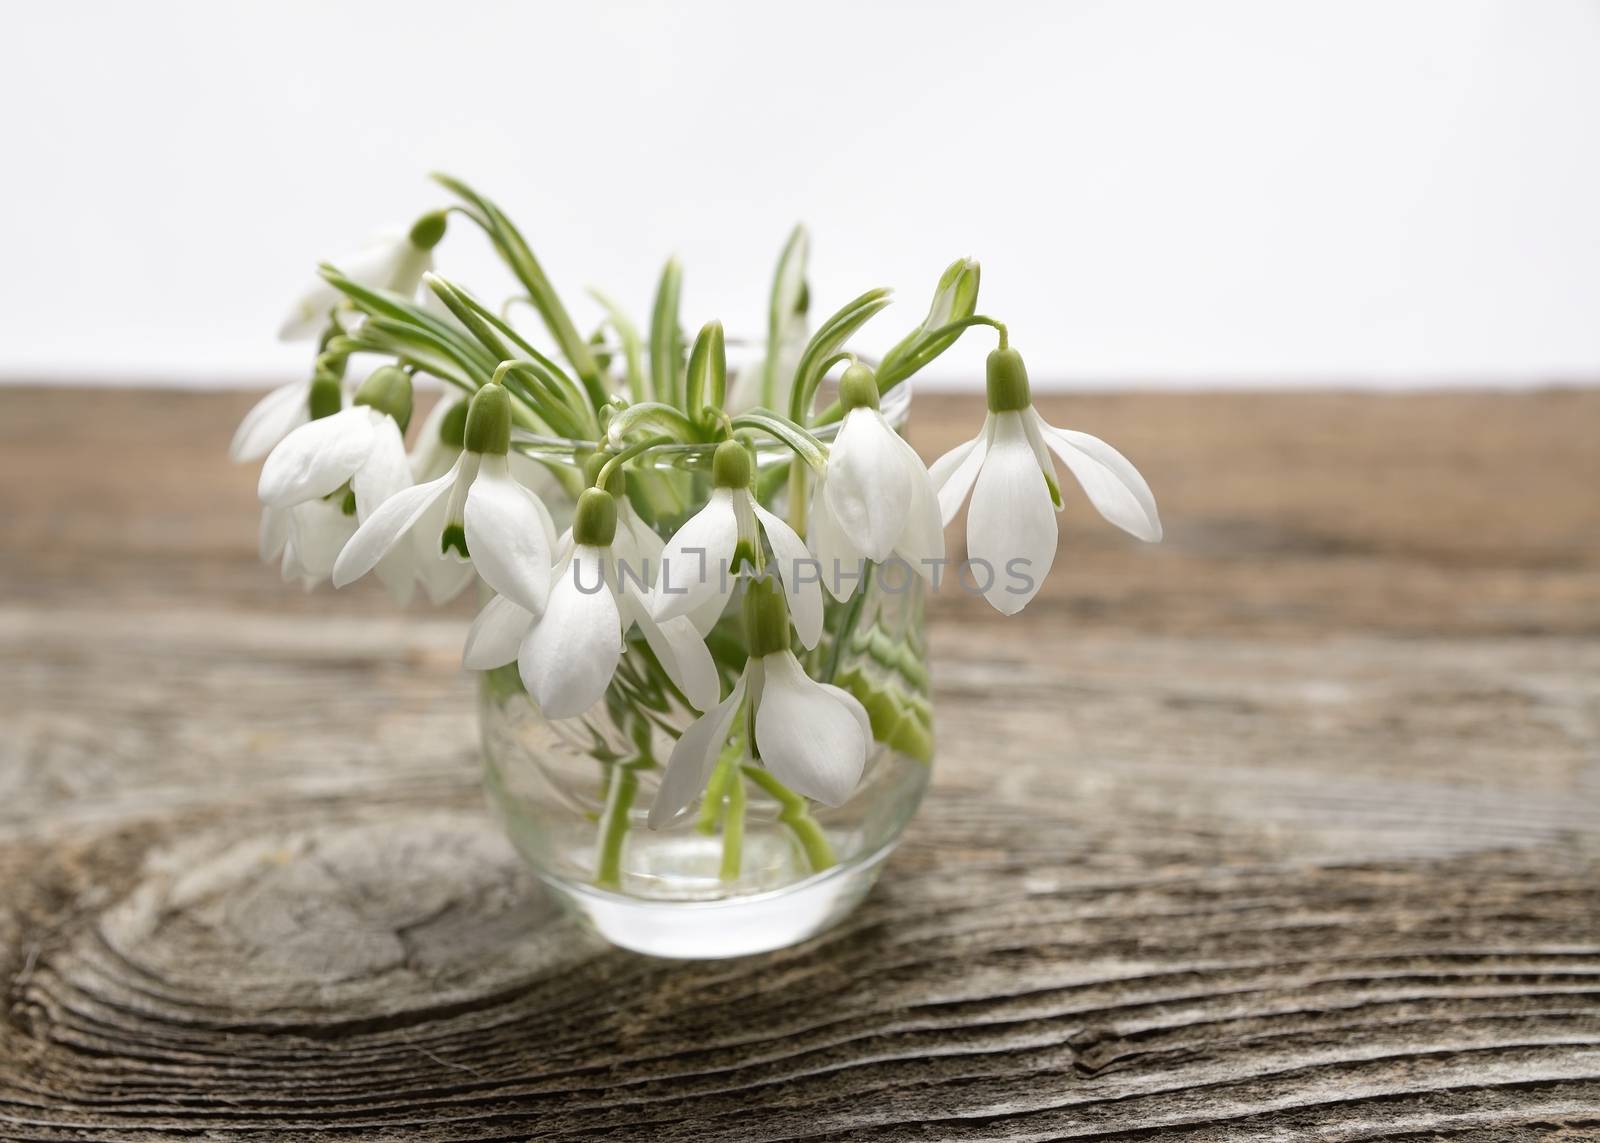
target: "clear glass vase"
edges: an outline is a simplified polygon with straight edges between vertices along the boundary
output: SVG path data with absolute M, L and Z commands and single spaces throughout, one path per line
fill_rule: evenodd
M 785 789 L 734 743 L 723 756 L 729 780 L 721 797 L 701 799 L 671 826 L 651 831 L 645 821 L 675 739 L 696 718 L 634 630 L 606 699 L 578 719 L 547 720 L 525 692 L 515 664 L 482 674 L 480 715 L 487 795 L 508 836 L 547 884 L 610 942 L 626 948 L 664 957 L 709 958 L 750 954 L 795 944 L 838 922 L 863 898 L 920 802 L 929 778 L 933 741 L 925 651 L 923 581 L 903 563 L 869 571 L 862 586 L 842 604 L 826 594 L 825 634 L 814 652 L 794 646 L 811 677 L 843 687 L 861 700 L 871 718 L 874 739 L 861 782 L 848 802 L 833 808 L 807 802 Z M 705 502 L 710 492 L 710 447 L 686 446 L 652 451 L 627 487 L 635 511 L 665 538 Z M 745 664 L 745 637 L 737 594 L 707 638 L 726 692 Z M 763 445 L 756 453 L 756 492 L 774 512 L 788 509 L 791 452 Z M 524 440 L 517 447 L 540 461 L 562 488 L 575 489 L 587 449 L 573 442 Z M 883 405 L 893 424 L 903 421 L 910 394 L 894 391 Z

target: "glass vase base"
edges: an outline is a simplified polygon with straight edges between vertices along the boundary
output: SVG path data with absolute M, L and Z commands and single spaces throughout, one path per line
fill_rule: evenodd
M 610 944 L 646 955 L 674 959 L 722 959 L 768 952 L 798 944 L 836 925 L 862 901 L 877 879 L 883 863 L 893 847 L 889 845 L 867 859 L 860 859 L 781 889 L 712 901 L 650 900 L 547 877 L 546 885 Z

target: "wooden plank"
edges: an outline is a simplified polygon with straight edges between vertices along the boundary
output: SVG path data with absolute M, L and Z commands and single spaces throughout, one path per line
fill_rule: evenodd
M 1600 1137 L 1600 467 L 1600 393 L 1122 395 L 1052 399 L 1048 418 L 1105 435 L 1139 461 L 1161 498 L 1168 542 L 1136 546 L 1069 504 L 1056 577 L 1020 621 L 1001 622 L 967 598 L 940 598 L 933 625 L 939 746 L 934 790 L 876 893 L 844 927 L 800 948 L 735 963 L 672 965 L 606 949 L 554 909 L 487 820 L 477 785 L 470 683 L 456 668 L 465 611 L 395 613 L 376 590 L 300 595 L 253 560 L 252 475 L 222 457 L 244 395 L 0 390 L 0 974 L 0 1139 L 869 1139 L 1575 1139 Z M 975 401 L 922 398 L 913 438 L 931 456 L 976 426 Z

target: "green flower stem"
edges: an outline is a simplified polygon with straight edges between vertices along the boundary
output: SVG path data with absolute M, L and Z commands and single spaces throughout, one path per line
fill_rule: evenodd
M 730 768 L 728 785 L 726 793 L 726 810 L 723 822 L 723 846 L 720 873 L 720 879 L 727 882 L 736 881 L 741 873 L 746 804 L 746 797 L 743 781 L 737 769 Z
M 832 847 L 820 825 L 811 815 L 805 799 L 791 791 L 763 768 L 746 764 L 741 771 L 778 802 L 780 809 L 779 820 L 792 831 L 803 848 L 812 872 L 820 872 L 836 864 L 837 860 Z
M 638 788 L 638 776 L 633 768 L 626 766 L 615 767 L 614 779 L 611 783 L 602 822 L 595 882 L 599 887 L 617 890 L 621 889 L 621 863 L 623 848 L 629 828 L 630 811 Z
M 695 828 L 704 835 L 711 836 L 716 832 L 724 807 L 725 786 L 732 771 L 737 763 L 739 754 L 730 749 L 724 751 L 713 770 L 703 797 Z
M 604 462 L 592 482 L 594 487 L 605 487 L 610 476 L 627 461 L 634 458 L 651 449 L 677 443 L 673 437 L 663 435 L 645 439 L 630 445 L 612 456 Z

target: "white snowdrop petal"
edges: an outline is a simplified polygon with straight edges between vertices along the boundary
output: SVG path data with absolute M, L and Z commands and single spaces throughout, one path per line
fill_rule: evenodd
M 453 599 L 475 579 L 476 574 L 470 562 L 460 560 L 453 552 L 441 552 L 440 538 L 446 523 L 448 502 L 446 497 L 440 496 L 433 501 L 410 529 L 397 551 L 404 551 L 414 575 L 431 603 L 438 605 Z
M 808 649 L 814 648 L 820 639 L 823 628 L 823 603 L 820 568 L 800 537 L 784 520 L 764 508 L 751 496 L 750 505 L 773 550 L 777 572 L 788 604 L 792 622 L 803 645 Z
M 553 525 L 535 497 L 510 476 L 504 457 L 484 456 L 466 499 L 464 522 L 468 552 L 475 568 L 489 586 L 535 614 L 542 612 L 550 591 L 550 571 L 554 556 L 550 540 Z
M 930 478 L 938 492 L 942 526 L 947 526 L 953 521 L 974 485 L 985 459 L 993 434 L 994 415 L 988 415 L 978 437 L 944 454 L 930 468 Z
M 265 563 L 270 563 L 280 556 L 289 539 L 289 510 L 265 506 L 262 512 L 258 538 L 260 559 Z
M 409 551 L 403 545 L 380 559 L 372 571 L 395 602 L 402 607 L 408 604 L 414 595 L 417 579 Z
M 558 500 L 566 495 L 563 486 L 547 465 L 513 450 L 508 456 L 509 467 L 514 478 L 543 501 Z
M 389 288 L 402 267 L 406 250 L 415 251 L 404 235 L 391 235 L 380 239 L 357 251 L 335 260 L 333 264 L 350 280 L 372 288 Z M 321 332 L 331 312 L 345 305 L 344 295 L 319 276 L 296 299 L 279 329 L 280 340 L 290 341 L 313 337 Z M 406 293 L 413 293 L 422 275 L 419 270 Z
M 686 729 L 676 742 L 670 755 L 660 787 L 648 815 L 647 824 L 650 829 L 659 829 L 668 824 L 704 789 L 721 751 L 726 746 L 730 730 L 746 694 L 748 674 L 742 674 L 726 699 L 715 705 Z
M 913 490 L 898 448 L 899 437 L 876 409 L 860 408 L 849 411 L 831 448 L 827 468 L 826 497 L 842 530 L 868 559 L 880 562 L 888 558 L 902 529 Z
M 479 612 L 469 629 L 463 651 L 462 666 L 469 670 L 490 670 L 516 661 L 520 647 L 535 619 L 532 614 L 506 597 L 495 595 Z
M 922 465 L 920 458 L 907 442 L 899 439 L 902 460 L 911 481 L 912 493 L 903 528 L 894 552 L 926 578 L 933 578 L 938 561 L 943 559 L 945 552 L 943 521 L 939 507 L 937 492 L 926 469 Z
M 389 416 L 383 416 L 375 427 L 370 451 L 366 460 L 351 478 L 351 488 L 355 498 L 358 521 L 365 521 L 386 500 L 412 484 L 410 466 L 398 424 Z
M 761 759 L 777 779 L 796 792 L 826 805 L 837 806 L 849 799 L 859 781 L 865 764 L 867 740 L 854 712 L 805 674 L 791 651 L 781 651 L 763 658 L 764 684 L 756 712 L 755 733 Z
M 292 431 L 309 420 L 309 381 L 298 380 L 270 391 L 248 412 L 239 425 L 230 445 L 230 458 L 237 462 L 255 461 L 263 457 Z
M 637 625 L 671 680 L 697 711 L 707 711 L 717 704 L 720 694 L 720 685 L 714 661 L 702 638 L 689 617 L 681 615 L 658 623 L 638 599 L 631 597 L 625 600 L 627 617 Z
M 819 476 L 813 492 L 808 515 L 808 537 L 812 551 L 820 565 L 823 584 L 827 591 L 841 602 L 849 599 L 860 585 L 864 568 L 863 559 L 839 526 L 826 502 L 826 477 Z
M 618 665 L 622 647 L 620 615 L 612 589 L 605 581 L 604 555 L 597 548 L 578 546 L 569 565 L 552 586 L 543 615 L 530 630 L 521 647 L 517 661 L 525 687 L 547 717 L 556 719 L 580 716 L 604 696 Z
M 1035 414 L 1036 423 L 1045 442 L 1071 472 L 1095 507 L 1105 519 L 1142 540 L 1154 543 L 1162 538 L 1162 528 L 1154 496 L 1146 481 L 1131 462 L 1109 444 L 1089 434 L 1050 426 Z
M 258 495 L 263 503 L 284 507 L 325 496 L 335 491 L 348 480 L 368 457 L 378 414 L 366 406 L 357 406 L 304 424 L 286 436 L 269 454 L 263 466 L 258 485 Z
M 738 521 L 731 489 L 719 488 L 714 490 L 707 504 L 684 524 L 665 546 L 652 604 L 652 612 L 659 621 L 696 611 L 716 599 L 726 600 L 733 587 L 731 564 L 738 538 Z
M 447 445 L 440 439 L 440 430 L 445 418 L 455 406 L 463 403 L 446 394 L 436 401 L 417 433 L 415 446 L 409 457 L 414 481 L 419 483 L 436 478 L 453 465 L 460 450 Z
M 972 574 L 994 608 L 1008 615 L 1022 610 L 1038 591 L 1053 564 L 1058 537 L 1054 505 L 1019 413 L 1009 412 L 992 416 L 993 439 L 975 484 L 967 521 L 968 557 L 974 563 Z
M 336 567 L 336 561 L 357 529 L 355 518 L 344 513 L 340 505 L 317 499 L 291 508 L 291 545 L 297 574 L 303 579 L 315 583 L 328 579 Z
M 818 683 L 822 690 L 831 695 L 848 709 L 862 730 L 869 752 L 874 742 L 869 715 L 862 703 L 851 692 L 832 684 Z
M 342 587 L 371 571 L 420 520 L 431 507 L 447 493 L 455 478 L 455 469 L 437 480 L 403 489 L 382 503 L 358 528 L 345 546 L 332 570 L 334 586 Z
M 641 581 L 647 585 L 653 586 L 660 571 L 665 542 L 650 526 L 643 521 L 625 498 L 619 505 L 619 536 L 625 533 L 632 549 L 633 575 L 630 582 Z M 640 594 L 648 594 L 649 586 Z

